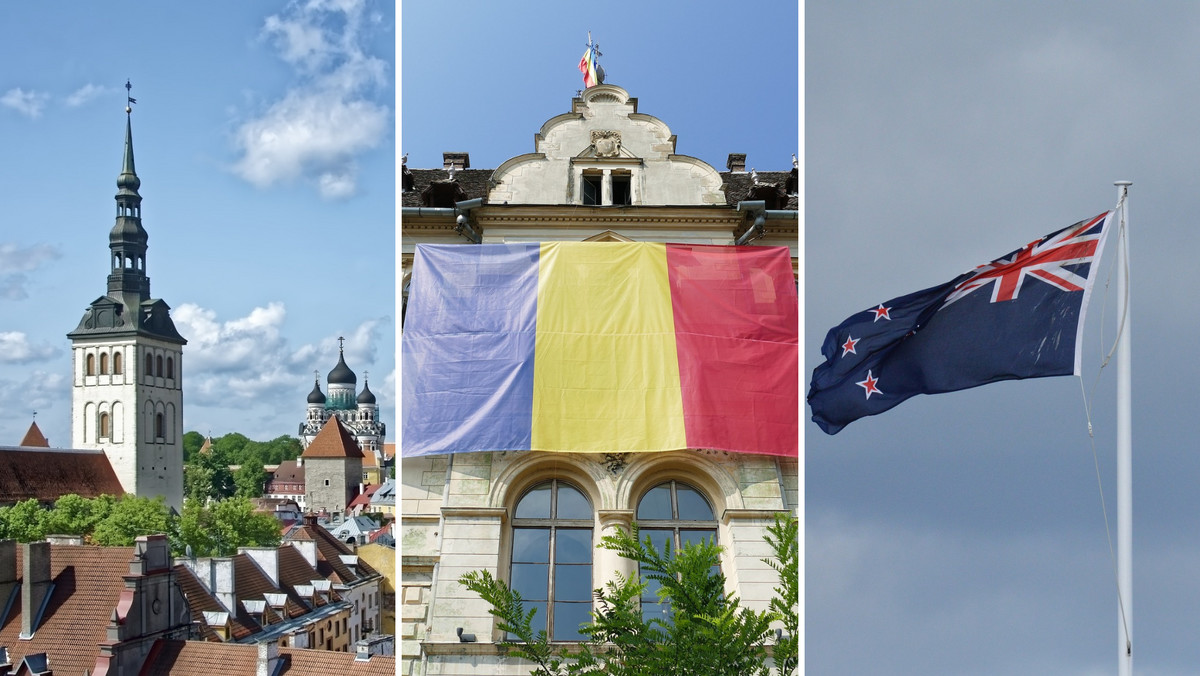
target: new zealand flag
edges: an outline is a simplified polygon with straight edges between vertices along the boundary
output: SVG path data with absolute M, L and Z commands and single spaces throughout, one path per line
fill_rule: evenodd
M 1005 256 L 967 272 L 945 284 L 902 296 L 855 314 L 828 332 L 821 349 L 826 361 L 814 370 L 807 399 L 815 422 L 828 434 L 835 434 L 855 419 L 884 412 L 913 395 L 956 391 L 1002 380 L 1080 374 L 1080 341 L 1084 312 L 1091 289 L 1093 264 L 1098 263 L 1112 216 L 1107 212 L 1043 237 Z

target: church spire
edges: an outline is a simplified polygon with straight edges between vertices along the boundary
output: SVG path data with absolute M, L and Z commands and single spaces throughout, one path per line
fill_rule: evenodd
M 127 94 L 127 119 L 122 168 L 117 180 L 118 191 L 115 197 L 117 209 L 116 222 L 110 234 L 111 270 L 108 280 L 108 292 L 110 296 L 127 295 L 137 296 L 141 301 L 150 297 L 150 291 L 145 262 L 148 236 L 142 226 L 140 208 L 142 199 L 138 191 L 140 182 L 135 169 L 131 122 L 132 104 L 137 101 Z M 131 85 L 127 80 L 126 89 L 131 90 Z

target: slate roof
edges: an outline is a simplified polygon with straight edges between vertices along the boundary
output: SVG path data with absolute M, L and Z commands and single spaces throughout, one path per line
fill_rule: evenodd
M 412 189 L 401 192 L 402 207 L 424 207 L 439 206 L 452 207 L 453 204 L 437 205 L 426 203 L 429 194 L 428 190 L 435 182 L 448 180 L 449 172 L 444 169 L 409 169 L 405 166 L 404 173 L 412 177 Z M 797 186 L 789 186 L 789 179 L 795 184 L 794 170 L 782 171 L 756 171 L 760 187 L 772 184 L 778 188 L 781 204 L 777 206 L 767 205 L 768 209 L 798 210 Z M 490 189 L 488 182 L 495 169 L 468 169 L 454 171 L 454 180 L 462 189 L 462 200 L 485 198 Z M 754 185 L 750 172 L 719 171 L 726 186 L 725 193 L 727 206 L 736 206 L 738 202 L 746 200 L 749 192 Z
M 331 416 L 301 456 L 306 459 L 317 458 L 364 457 L 363 453 L 354 437 L 341 423 L 337 416 Z
M 109 618 L 117 607 L 124 585 L 123 576 L 129 574 L 129 564 L 135 553 L 134 547 L 99 547 L 79 545 L 51 545 L 50 550 L 50 575 L 54 586 L 40 625 L 30 640 L 20 640 L 23 609 L 19 593 L 0 630 L 0 646 L 7 646 L 12 664 L 17 664 L 22 656 L 46 652 L 55 674 L 81 674 L 94 668 L 99 654 L 98 644 L 106 640 Z M 16 547 L 16 571 L 18 580 L 22 579 L 23 557 L 22 546 Z
M 159 640 L 155 644 L 139 676 L 174 676 L 200 674 L 255 674 L 258 653 L 256 645 L 219 644 L 173 640 Z M 372 656 L 369 660 L 359 661 L 355 659 L 355 653 L 291 648 L 280 648 L 279 653 L 282 663 L 281 676 L 329 676 L 333 674 L 352 676 L 395 676 L 397 666 L 395 656 Z
M 106 455 L 97 450 L 61 449 L 0 446 L 0 504 L 11 504 L 33 498 L 48 504 L 64 495 L 74 493 L 86 498 L 93 498 L 102 495 L 120 496 L 125 493 Z

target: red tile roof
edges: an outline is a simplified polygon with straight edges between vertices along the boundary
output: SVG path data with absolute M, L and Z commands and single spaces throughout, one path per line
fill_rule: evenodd
M 38 447 L 49 448 L 49 443 L 35 422 L 32 422 L 29 429 L 19 445 L 23 447 Z
M 337 416 L 331 416 L 324 426 L 305 450 L 301 457 L 306 458 L 327 458 L 340 457 L 361 458 L 365 456 L 353 436 L 340 422 Z
M 221 644 L 172 640 L 159 640 L 155 644 L 139 676 L 175 676 L 201 674 L 255 674 L 258 656 L 258 646 L 241 644 Z M 395 656 L 372 656 L 369 660 L 357 661 L 354 653 L 288 648 L 281 648 L 278 653 L 283 665 L 282 676 L 327 676 L 334 674 L 349 676 L 395 676 L 397 667 Z
M 123 575 L 129 574 L 129 564 L 134 556 L 134 547 L 100 547 L 77 545 L 51 545 L 50 550 L 50 574 L 54 586 L 40 625 L 36 629 L 32 639 L 20 641 L 23 609 L 19 594 L 0 631 L 0 645 L 8 648 L 11 663 L 16 664 L 26 655 L 46 652 L 56 674 L 81 674 L 94 668 L 99 654 L 98 644 L 106 640 L 106 627 L 124 589 Z M 23 547 L 17 546 L 17 579 L 22 579 Z
M 104 494 L 118 496 L 123 495 L 124 491 L 107 457 L 102 451 L 27 447 L 0 447 L 0 504 L 10 504 L 33 498 L 41 502 L 53 502 L 63 495 L 73 493 L 89 499 Z

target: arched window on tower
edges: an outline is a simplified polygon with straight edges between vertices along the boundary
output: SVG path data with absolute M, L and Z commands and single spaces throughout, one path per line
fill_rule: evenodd
M 111 436 L 110 421 L 109 413 L 105 412 L 99 414 L 98 433 L 99 439 L 106 439 Z
M 101 353 L 99 356 L 99 373 L 102 375 L 108 375 L 108 353 Z
M 175 378 L 174 371 L 174 362 L 172 357 L 167 357 L 166 362 L 166 378 L 171 379 Z
M 153 376 L 153 356 L 150 354 L 146 354 L 145 359 L 144 376 Z
M 90 376 L 95 375 L 95 355 L 91 354 L 87 354 L 85 358 L 85 375 Z
M 156 440 L 162 440 L 165 436 L 165 421 L 163 413 L 157 413 L 155 416 L 155 435 Z
M 589 622 L 592 606 L 593 514 L 592 506 L 583 492 L 568 483 L 556 479 L 536 485 L 526 492 L 517 503 L 512 522 L 512 554 L 509 586 L 521 594 L 525 611 L 532 607 L 538 608 L 534 621 L 534 631 L 546 630 L 553 641 L 570 641 L 587 640 L 579 630 L 580 624 Z
M 156 377 L 163 377 L 163 359 L 161 355 L 157 355 L 155 359 L 155 373 Z
M 115 352 L 113 356 L 113 374 L 120 375 L 123 371 L 122 356 L 122 352 Z
M 701 542 L 706 539 L 717 540 L 717 524 L 711 504 L 698 490 L 686 484 L 672 480 L 655 486 L 645 493 L 639 501 L 635 518 L 639 526 L 641 536 L 650 538 L 656 548 L 661 551 L 666 543 L 670 542 L 673 551 L 680 549 L 684 544 Z M 671 611 L 668 603 L 661 602 L 657 594 L 660 584 L 652 580 L 643 580 L 648 584 L 641 597 L 643 617 L 647 619 L 655 617 L 669 621 Z

